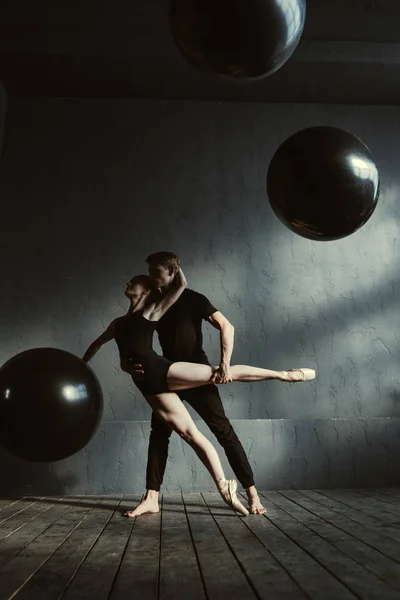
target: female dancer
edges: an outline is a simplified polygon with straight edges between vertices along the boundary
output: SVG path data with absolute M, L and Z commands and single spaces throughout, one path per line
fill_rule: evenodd
M 122 370 L 135 376 L 134 363 L 143 364 L 144 376 L 139 382 L 136 376 L 134 382 L 156 414 L 183 438 L 194 450 L 212 476 L 223 499 L 235 511 L 242 515 L 247 515 L 248 511 L 239 500 L 236 494 L 237 484 L 236 480 L 226 480 L 217 452 L 209 440 L 199 431 L 186 408 L 174 391 L 207 385 L 218 367 L 188 362 L 172 362 L 157 354 L 153 349 L 153 336 L 159 320 L 181 295 L 187 284 L 183 272 L 179 268 L 175 280 L 176 285 L 166 294 L 160 298 L 151 286 L 150 278 L 145 275 L 134 276 L 126 285 L 125 294 L 131 302 L 127 314 L 112 321 L 104 333 L 91 344 L 83 356 L 83 360 L 88 363 L 103 345 L 114 338 L 119 350 Z M 315 379 L 315 370 L 307 368 L 291 369 L 287 371 L 276 371 L 244 365 L 235 365 L 231 367 L 232 378 L 234 382 L 253 382 L 273 379 L 285 382 L 300 382 Z M 129 510 L 125 516 L 131 516 Z

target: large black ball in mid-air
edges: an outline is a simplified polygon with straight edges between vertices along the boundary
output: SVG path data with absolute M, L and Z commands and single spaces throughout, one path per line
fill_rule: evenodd
M 191 65 L 203 71 L 239 81 L 248 81 L 260 79 L 275 72 L 290 58 L 298 44 L 304 28 L 306 12 L 306 0 L 170 0 L 169 19 L 174 39 L 180 52 Z
M 100 385 L 93 371 L 79 358 L 65 351 L 52 348 L 38 348 L 22 352 L 7 361 L 0 370 L 0 444 L 15 455 L 28 461 L 48 462 L 57 461 L 68 457 L 80 450 L 87 444 L 97 429 L 101 419 L 103 408 L 103 398 Z
M 348 236 L 363 226 L 372 215 L 378 202 L 380 185 L 378 170 L 371 152 L 361 140 L 349 132 L 334 127 L 316 126 L 299 131 L 287 139 L 278 149 L 270 162 L 267 178 L 267 192 L 272 209 L 280 220 L 292 231 L 308 239 L 324 241 L 336 240 Z

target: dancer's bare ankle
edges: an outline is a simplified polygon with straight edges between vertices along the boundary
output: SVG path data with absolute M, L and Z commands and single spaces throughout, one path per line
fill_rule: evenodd
M 257 497 L 258 497 L 258 493 L 256 488 L 255 485 L 250 486 L 252 487 L 246 488 L 246 493 L 248 497 L 248 498 Z
M 159 492 L 154 490 L 146 490 L 145 496 L 142 500 L 134 509 L 126 511 L 124 515 L 131 518 L 139 516 L 143 514 L 153 514 L 159 512 L 159 505 L 158 500 Z

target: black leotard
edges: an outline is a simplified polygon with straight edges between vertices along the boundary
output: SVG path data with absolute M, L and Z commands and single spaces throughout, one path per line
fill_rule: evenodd
M 139 388 L 143 395 L 148 395 L 164 393 L 169 391 L 167 384 L 167 374 L 172 362 L 157 354 L 153 349 L 153 338 L 157 325 L 157 321 L 150 321 L 144 317 L 141 311 L 136 311 L 116 321 L 115 336 L 121 359 L 127 359 L 133 364 L 137 363 L 143 365 L 144 375 L 141 379 L 134 379 L 135 385 Z

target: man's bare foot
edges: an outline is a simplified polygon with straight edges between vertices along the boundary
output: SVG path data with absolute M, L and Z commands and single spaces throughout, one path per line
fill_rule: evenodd
M 152 495 L 147 495 L 133 510 L 125 512 L 124 515 L 129 518 L 133 518 L 145 514 L 154 514 L 159 512 L 158 492 L 156 496 Z
M 308 368 L 299 368 L 295 369 L 291 369 L 283 372 L 284 374 L 284 381 L 291 382 L 302 382 L 312 380 L 316 378 L 316 373 L 314 369 Z
M 254 515 L 261 515 L 266 513 L 266 508 L 262 505 L 256 489 L 253 485 L 252 487 L 247 489 L 246 491 L 249 504 L 250 513 Z

